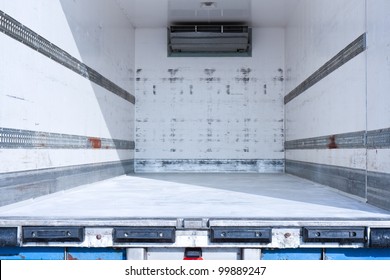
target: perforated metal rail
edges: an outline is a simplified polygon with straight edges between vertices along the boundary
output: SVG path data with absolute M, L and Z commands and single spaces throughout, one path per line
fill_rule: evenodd
M 332 135 L 317 137 L 302 139 L 287 141 L 285 143 L 285 150 L 304 149 L 326 149 L 330 148 L 351 149 L 367 148 L 368 149 L 381 149 L 390 147 L 390 128 L 383 128 L 385 129 L 374 130 L 366 132 L 364 131 L 349 133 Z
M 332 148 L 332 141 L 334 146 L 333 148 L 365 148 L 365 134 L 364 130 L 359 132 L 333 135 L 318 137 L 309 138 L 289 141 L 285 142 L 285 149 L 291 150 L 294 149 L 321 149 Z
M 368 148 L 376 149 L 383 148 L 390 148 L 390 128 L 385 128 L 387 129 L 382 129 L 370 131 L 367 134 L 367 144 Z
M 92 137 L 54 133 L 44 132 L 38 131 L 24 130 L 5 128 L 0 128 L 0 149 L 18 149 L 16 148 L 32 149 L 42 148 L 49 149 L 124 149 L 128 150 L 133 149 L 135 145 L 133 141 Z

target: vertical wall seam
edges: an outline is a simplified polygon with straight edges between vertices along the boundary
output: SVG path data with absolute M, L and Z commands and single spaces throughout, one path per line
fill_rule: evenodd
M 365 153 L 366 158 L 365 165 L 366 163 L 365 170 L 366 168 L 365 183 L 365 195 L 366 203 L 368 200 L 368 148 L 369 148 L 367 144 L 368 124 L 368 65 L 367 36 L 369 36 L 368 29 L 368 6 L 367 0 L 365 0 L 365 41 L 365 73 L 365 124 L 365 136 L 364 138 L 366 150 Z

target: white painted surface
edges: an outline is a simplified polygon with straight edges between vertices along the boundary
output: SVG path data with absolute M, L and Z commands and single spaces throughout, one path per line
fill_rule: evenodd
M 291 160 L 321 164 L 352 168 L 366 170 L 366 149 L 324 149 L 322 150 L 286 150 L 286 159 Z
M 314 0 L 300 0 L 286 28 L 286 94 L 303 82 L 317 70 L 338 53 L 366 31 L 366 9 L 364 0 L 344 0 L 338 1 Z M 366 53 L 361 53 L 308 89 L 285 106 L 286 116 L 286 141 L 353 132 L 366 131 L 366 87 L 367 83 L 366 74 Z M 292 150 L 286 151 L 286 159 L 366 170 L 366 149 L 336 149 L 334 150 Z
M 390 1 L 382 0 L 368 0 L 367 3 L 367 59 L 367 124 L 368 130 L 374 130 L 390 127 L 390 44 L 390 39 L 388 35 L 390 24 L 390 18 L 389 14 L 390 6 Z M 369 150 L 368 159 L 368 170 L 378 172 L 390 173 L 390 149 Z
M 286 139 L 291 140 L 353 132 L 365 130 L 366 124 L 366 119 L 365 112 L 366 108 L 365 69 L 365 56 L 361 54 L 342 66 L 307 90 L 299 96 L 286 104 Z
M 138 70 L 136 88 L 136 158 L 141 159 L 280 159 L 284 157 L 283 146 L 284 135 L 283 130 L 283 77 L 284 55 L 283 29 L 253 29 L 253 56 L 249 58 L 167 58 L 166 29 L 159 29 L 136 29 L 136 66 Z
M 81 56 L 78 49 L 78 46 L 72 38 L 72 31 L 68 25 L 67 19 L 61 5 L 61 1 L 45 0 L 36 0 L 32 1 L 18 0 L 0 0 L 0 9 L 46 39 L 65 50 L 77 59 L 81 60 Z
M 390 23 L 390 19 L 388 11 L 390 10 L 390 2 L 385 0 L 367 0 L 367 130 L 375 130 L 390 127 L 390 71 L 390 39 L 388 33 Z M 367 166 L 368 170 L 376 172 L 390 173 L 390 149 L 377 149 L 368 151 Z
M 38 169 L 69 166 L 86 164 L 97 163 L 112 162 L 121 160 L 134 159 L 134 153 L 130 150 L 118 150 L 112 149 L 108 150 L 104 149 L 72 149 L 74 150 L 66 149 L 0 149 L 0 158 L 5 160 L 0 160 L 0 173 L 33 170 Z
M 86 136 L 127 140 L 134 140 L 134 105 L 86 79 L 54 61 L 6 35 L 0 33 L 0 57 L 2 66 L 0 70 L 0 127 Z M 31 1 L 1 1 L 1 10 L 97 71 L 134 95 L 134 66 L 135 60 L 134 29 L 116 3 L 105 1 L 51 1 L 47 0 Z M 0 155 L 8 160 L 0 164 L 0 172 L 7 172 L 71 165 L 109 161 L 134 158 L 133 151 L 93 150 L 77 150 L 69 151 L 52 149 L 50 150 L 2 150 Z M 92 26 L 82 20 L 88 15 L 92 15 L 99 19 Z
M 73 35 L 73 39 L 76 43 L 84 63 L 91 67 L 110 80 L 134 95 L 134 70 L 135 56 L 134 29 L 128 19 L 115 1 L 99 0 L 82 0 L 76 1 L 60 0 L 64 12 Z
M 379 172 L 386 173 L 390 173 L 390 149 L 374 149 L 372 150 L 368 150 L 368 154 L 367 161 L 368 162 L 367 167 L 368 171 Z
M 311 218 L 344 219 L 349 220 L 353 218 L 390 218 L 390 213 L 368 205 L 337 193 L 326 187 L 290 175 L 248 174 L 152 174 L 139 176 L 123 176 L 77 188 L 48 196 L 7 206 L 0 208 L 0 216 L 9 218 L 13 217 L 44 218 L 50 219 L 61 218 L 171 218 L 255 218 L 266 219 Z
M 0 115 L 0 127 L 23 129 L 48 132 L 122 139 L 132 139 L 133 129 L 131 110 L 134 106 L 103 88 L 93 83 L 58 63 L 2 33 L 0 35 L 2 53 L 2 58 L 0 102 L 1 106 Z
M 335 1 L 321 0 L 299 0 L 296 5 L 295 9 L 291 9 L 291 17 L 286 29 L 286 94 L 288 93 L 316 71 L 320 67 L 353 41 L 365 32 L 365 0 L 339 0 Z
M 386 128 L 390 127 L 390 68 L 390 38 L 388 34 L 390 23 L 390 18 L 389 14 L 390 6 L 390 1 L 384 0 L 367 0 L 367 24 L 368 28 L 367 35 L 367 93 L 367 108 L 368 118 L 367 120 L 368 130 L 372 130 Z

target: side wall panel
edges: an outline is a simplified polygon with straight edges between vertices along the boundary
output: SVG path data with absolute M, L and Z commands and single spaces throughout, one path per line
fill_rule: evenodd
M 286 113 L 286 172 L 323 183 L 363 198 L 366 196 L 365 177 L 355 181 L 350 181 L 355 169 L 358 178 L 366 167 L 366 151 L 364 145 L 364 140 L 358 142 L 366 129 L 366 59 L 364 51 L 365 47 L 365 28 L 365 1 L 344 0 L 331 2 L 322 0 L 311 1 L 301 0 L 298 5 L 286 31 L 286 67 L 287 71 L 285 107 Z M 362 132 L 359 134 L 347 136 L 347 133 Z
M 45 178 L 39 175 L 49 170 L 61 176 L 74 176 L 70 185 L 85 183 L 86 176 L 78 176 L 88 169 L 88 174 L 97 180 L 129 172 L 133 169 L 134 151 L 134 105 L 117 94 L 122 90 L 134 95 L 134 30 L 117 4 L 104 1 L 50 1 L 46 0 L 32 1 L 1 1 L 2 22 L 0 36 L 0 58 L 2 66 L 0 70 L 0 159 L 0 197 L 17 197 L 25 199 L 58 190 L 59 187 L 54 177 L 44 192 L 39 191 L 35 192 L 35 182 L 41 186 Z M 80 73 L 66 66 L 69 59 L 62 64 L 55 60 L 57 56 L 55 52 L 79 62 Z M 15 185 L 10 178 L 19 175 L 30 175 L 29 185 Z M 27 45 L 30 41 L 34 44 L 47 41 L 54 55 L 45 55 L 40 45 L 33 47 Z M 9 16 L 24 26 L 16 29 L 9 28 Z M 23 188 L 28 189 L 23 196 L 15 195 Z M 58 168 L 66 169 L 66 173 L 56 172 Z M 19 40 L 14 37 L 22 34 L 24 40 Z M 0 206 L 8 202 L 0 199 Z M 98 166 L 94 175 L 91 168 Z M 107 163 L 107 172 L 101 173 Z M 86 15 L 90 16 L 91 21 L 86 20 Z M 62 184 L 60 189 L 67 187 Z
M 367 121 L 368 135 L 369 139 L 376 139 L 368 151 L 367 163 L 368 177 L 368 202 L 390 209 L 390 106 L 390 39 L 387 34 L 390 27 L 390 18 L 387 11 L 390 9 L 390 2 L 385 0 L 368 0 L 367 3 L 367 102 Z
M 390 209 L 389 199 L 390 161 L 389 153 L 390 141 L 390 99 L 388 94 L 390 86 L 388 77 L 390 73 L 388 36 L 384 36 L 390 25 L 386 12 L 389 7 L 388 1 L 354 1 L 346 0 L 334 2 L 320 0 L 314 1 L 301 0 L 287 28 L 286 35 L 286 65 L 287 73 L 285 102 L 286 106 L 286 172 L 323 183 L 354 195 L 383 208 Z

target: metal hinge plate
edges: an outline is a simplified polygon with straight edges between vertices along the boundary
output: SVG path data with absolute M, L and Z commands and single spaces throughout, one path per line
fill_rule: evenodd
M 23 227 L 23 242 L 84 242 L 84 227 Z
M 118 227 L 114 228 L 113 235 L 113 241 L 116 243 L 129 243 L 127 242 L 135 243 L 133 242 L 142 243 L 175 243 L 175 228 L 155 228 L 153 227 L 149 228 L 127 227 Z
M 323 227 L 303 227 L 303 242 L 314 242 L 329 243 L 333 242 L 344 243 L 360 243 L 366 241 L 366 229 L 363 227 L 333 227 L 329 228 Z
M 210 236 L 211 242 L 226 242 L 249 243 L 272 243 L 272 228 L 242 228 L 236 227 L 238 228 L 222 227 L 213 227 L 210 231 Z

